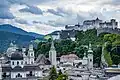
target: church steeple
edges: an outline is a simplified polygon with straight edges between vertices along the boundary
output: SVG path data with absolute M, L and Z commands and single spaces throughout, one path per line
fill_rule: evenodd
M 89 44 L 88 53 L 93 53 L 91 43 Z
M 54 46 L 54 42 L 52 40 L 51 45 L 51 47 L 49 53 L 49 60 L 52 62 L 50 63 L 56 67 L 57 62 L 56 61 L 56 51 Z
M 89 69 L 93 69 L 93 51 L 91 45 L 92 44 L 89 44 L 88 55 L 88 67 Z
M 52 40 L 51 44 L 51 48 L 49 49 L 54 50 L 55 50 L 54 43 Z

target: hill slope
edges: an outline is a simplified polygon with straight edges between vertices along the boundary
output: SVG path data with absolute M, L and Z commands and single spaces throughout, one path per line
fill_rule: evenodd
M 0 25 L 0 31 L 10 32 L 22 35 L 27 35 L 32 36 L 36 38 L 43 38 L 43 35 L 32 32 L 28 32 L 23 30 L 24 29 L 18 28 L 9 24 L 2 24 L 4 25 Z
M 6 51 L 6 50 L 8 47 L 11 41 L 20 46 L 26 46 L 33 40 L 37 40 L 35 39 L 39 40 L 43 40 L 44 35 L 39 34 L 31 32 L 28 32 L 16 27 L 9 24 L 3 24 L 5 25 L 0 25 L 0 52 Z
M 35 37 L 26 35 L 22 35 L 9 32 L 1 31 L 0 32 L 0 38 L 1 36 L 0 41 L 0 52 L 1 52 L 5 51 L 8 47 L 11 41 L 14 41 L 17 45 L 21 46 L 25 46 L 29 44 L 31 40 L 35 40 Z

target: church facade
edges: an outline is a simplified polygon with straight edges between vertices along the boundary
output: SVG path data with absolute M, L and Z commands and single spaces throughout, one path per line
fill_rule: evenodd
M 42 76 L 42 71 L 38 65 L 34 62 L 34 57 L 35 59 L 34 54 L 33 46 L 34 45 L 30 44 L 28 50 L 25 49 L 27 48 L 22 48 L 22 50 L 19 50 L 16 45 L 14 45 L 11 43 L 9 48 L 8 48 L 6 53 L 0 58 L 1 63 L 0 66 L 0 79 L 6 79 L 8 80 L 20 78 L 21 79 L 26 79 L 33 78 L 33 80 L 35 80 L 40 77 Z

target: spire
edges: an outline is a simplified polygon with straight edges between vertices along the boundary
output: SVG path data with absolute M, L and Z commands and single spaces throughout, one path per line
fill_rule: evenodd
M 84 53 L 84 56 L 86 56 L 86 53 Z
M 11 47 L 15 46 L 14 45 L 11 41 L 10 46 Z
M 97 20 L 99 20 L 98 16 L 96 19 Z
M 93 53 L 91 46 L 91 42 L 89 45 L 88 52 L 89 53 Z
M 87 59 L 86 54 L 85 52 L 84 55 L 83 59 Z
M 89 49 L 91 49 L 91 43 L 89 43 Z
M 51 50 L 55 50 L 54 43 L 52 40 L 51 45 Z

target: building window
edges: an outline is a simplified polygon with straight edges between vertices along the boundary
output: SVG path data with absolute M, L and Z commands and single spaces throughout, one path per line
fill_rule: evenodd
M 14 62 L 12 62 L 12 65 L 14 65 Z
M 22 74 L 21 76 L 19 72 L 16 76 L 16 78 L 18 78 L 22 77 Z
M 33 56 L 32 52 L 31 55 L 32 56 Z
M 19 65 L 19 62 L 17 60 L 17 65 Z
M 92 60 L 93 59 L 90 59 L 90 63 Z
M 6 73 L 3 73 L 2 77 L 5 78 L 7 77 Z
M 21 61 L 22 66 L 23 65 L 23 61 Z
M 25 61 L 25 64 L 27 64 L 27 61 Z

